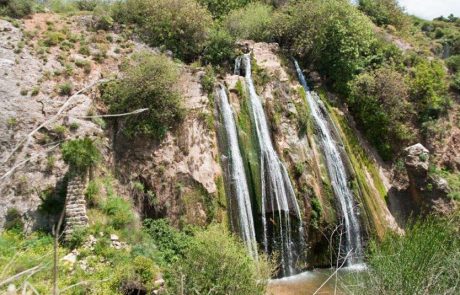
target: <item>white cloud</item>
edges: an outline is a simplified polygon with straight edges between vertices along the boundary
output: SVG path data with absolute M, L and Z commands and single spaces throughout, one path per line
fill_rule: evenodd
M 407 13 L 415 15 L 422 18 L 430 20 L 434 18 L 438 17 L 442 15 L 447 16 L 452 13 L 456 16 L 460 16 L 460 0 L 399 0 L 401 6 L 405 7 Z

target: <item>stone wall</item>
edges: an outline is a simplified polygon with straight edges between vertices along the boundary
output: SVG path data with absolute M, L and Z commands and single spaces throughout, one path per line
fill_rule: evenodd
M 69 241 L 74 231 L 78 228 L 83 228 L 88 226 L 88 218 L 86 212 L 86 203 L 84 194 L 86 186 L 87 178 L 84 176 L 73 176 L 69 181 L 67 189 L 67 194 L 65 206 L 65 221 L 64 238 Z

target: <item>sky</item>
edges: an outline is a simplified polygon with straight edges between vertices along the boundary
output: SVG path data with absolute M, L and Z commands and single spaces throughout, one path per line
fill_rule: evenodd
M 442 15 L 447 17 L 451 12 L 456 16 L 460 17 L 460 0 L 399 0 L 401 6 L 405 7 L 407 13 L 415 15 L 422 18 L 430 20 L 434 18 L 438 17 Z

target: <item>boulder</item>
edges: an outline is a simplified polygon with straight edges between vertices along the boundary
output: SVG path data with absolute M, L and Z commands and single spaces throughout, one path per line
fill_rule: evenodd
M 408 193 L 414 203 L 415 211 L 423 214 L 432 213 L 448 213 L 455 209 L 455 204 L 448 196 L 450 189 L 447 181 L 444 179 L 436 175 L 431 175 L 429 172 L 429 163 L 430 155 L 428 150 L 422 144 L 418 143 L 405 149 L 405 157 L 404 161 L 409 180 L 409 184 Z

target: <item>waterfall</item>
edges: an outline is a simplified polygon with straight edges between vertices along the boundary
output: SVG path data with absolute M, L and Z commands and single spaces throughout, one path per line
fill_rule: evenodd
M 261 200 L 261 207 L 263 231 L 263 245 L 266 253 L 279 252 L 281 263 L 281 276 L 289 276 L 296 273 L 295 263 L 299 257 L 296 246 L 303 246 L 303 231 L 302 220 L 299 208 L 292 185 L 285 167 L 280 160 L 273 146 L 264 110 L 261 101 L 256 92 L 252 78 L 251 71 L 251 60 L 249 54 L 246 54 L 237 59 L 236 68 L 242 66 L 245 73 L 245 79 L 249 93 L 252 120 L 254 121 L 260 152 L 260 162 L 261 188 L 262 193 Z
M 327 115 L 324 106 L 320 106 L 321 102 L 317 94 L 309 90 L 304 76 L 299 66 L 298 62 L 294 60 L 295 65 L 299 80 L 305 91 L 306 95 L 306 99 L 314 121 L 317 128 L 317 136 L 319 139 L 325 159 L 327 168 L 331 181 L 334 193 L 339 202 L 340 207 L 343 217 L 343 223 L 345 238 L 345 254 L 348 254 L 347 263 L 349 265 L 359 263 L 362 253 L 362 242 L 360 224 L 354 204 L 353 194 L 348 185 L 347 178 L 347 172 L 339 151 L 339 144 L 334 140 L 331 125 L 327 120 Z
M 250 254 L 253 258 L 257 259 L 257 246 L 249 191 L 242 158 L 239 147 L 236 124 L 232 110 L 228 101 L 227 92 L 222 84 L 217 90 L 217 104 L 220 112 L 228 150 L 227 155 L 229 162 L 229 169 L 228 173 L 230 185 L 232 193 L 232 198 L 236 200 L 237 212 L 236 211 L 238 224 L 234 225 L 238 230 L 240 236 L 247 248 Z

